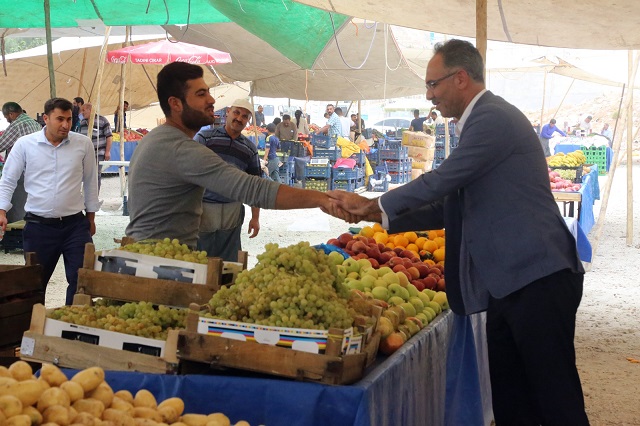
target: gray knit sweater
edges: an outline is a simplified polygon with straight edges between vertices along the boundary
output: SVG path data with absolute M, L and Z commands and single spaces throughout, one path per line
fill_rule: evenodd
M 149 239 L 176 238 L 182 243 L 195 247 L 197 239 L 201 213 L 204 188 L 251 206 L 269 209 L 275 208 L 275 202 L 279 184 L 270 180 L 248 174 L 227 163 L 209 149 L 188 137 L 181 131 L 171 126 L 163 125 L 153 130 L 140 141 L 131 159 L 129 173 L 129 202 L 130 222 L 126 229 L 126 235 L 138 240 Z

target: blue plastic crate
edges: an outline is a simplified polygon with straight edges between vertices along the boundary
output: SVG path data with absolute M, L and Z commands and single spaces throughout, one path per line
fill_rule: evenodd
M 364 166 L 364 165 L 366 161 L 366 153 L 363 151 L 361 151 L 361 152 L 353 154 L 350 158 L 352 158 L 356 160 L 356 165 L 360 167 Z
M 332 190 L 343 190 L 349 192 L 353 192 L 357 189 L 364 186 L 364 179 L 353 179 L 347 180 L 332 181 Z
M 327 135 L 311 134 L 311 143 L 314 147 L 325 148 L 332 148 L 336 146 L 337 138 L 335 137 L 331 137 Z
M 331 161 L 335 162 L 338 159 L 342 157 L 342 151 L 340 147 L 329 148 L 329 149 L 325 148 L 313 147 L 313 158 L 327 158 Z
M 331 189 L 331 181 L 328 179 L 322 179 L 306 178 L 302 180 L 302 187 L 306 189 L 313 189 L 324 192 Z
M 389 183 L 385 178 L 382 183 L 378 184 L 371 184 L 370 182 L 369 189 L 370 191 L 375 192 L 387 192 L 389 188 Z
M 400 184 L 407 183 L 410 178 L 410 171 L 409 173 L 405 172 L 397 173 L 391 173 L 390 171 L 389 175 L 391 176 L 391 183 L 394 184 Z
M 367 153 L 366 156 L 370 163 L 379 163 L 379 150 L 374 148 L 372 148 L 370 153 Z
M 362 168 L 358 167 L 353 169 L 339 168 L 333 168 L 332 179 L 335 180 L 344 180 L 359 179 L 364 177 L 364 172 Z
M 387 167 L 387 171 L 395 173 L 404 172 L 404 167 L 405 169 L 404 162 L 401 160 L 390 160 L 385 162 Z
M 432 170 L 434 170 L 438 168 L 441 164 L 443 160 L 436 158 L 433 161 Z
M 408 158 L 408 151 L 407 147 L 400 147 L 402 148 L 392 150 L 382 149 L 379 150 L 379 161 L 386 160 L 404 160 Z
M 311 177 L 316 178 L 324 178 L 328 179 L 331 178 L 331 173 L 332 171 L 330 163 L 325 166 L 314 166 L 307 164 L 305 167 L 305 178 Z
M 382 141 L 381 140 L 380 146 L 381 148 L 386 149 L 397 149 L 401 147 L 402 146 L 402 142 L 401 140 L 393 139 L 386 139 Z
M 445 134 L 445 128 L 444 124 L 439 124 L 435 126 L 435 132 L 436 136 Z M 449 135 L 455 135 L 455 123 L 451 122 L 449 124 Z

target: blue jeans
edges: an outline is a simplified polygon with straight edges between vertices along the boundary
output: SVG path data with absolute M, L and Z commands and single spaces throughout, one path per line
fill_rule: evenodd
M 83 263 L 85 244 L 93 241 L 90 232 L 90 227 L 88 219 L 84 215 L 56 224 L 45 224 L 27 220 L 23 232 L 23 247 L 25 253 L 32 252 L 36 253 L 38 263 L 43 266 L 42 277 L 46 287 L 62 254 L 64 261 L 66 278 L 68 283 L 66 294 L 66 305 L 71 305 L 77 289 L 78 269 L 82 267 Z

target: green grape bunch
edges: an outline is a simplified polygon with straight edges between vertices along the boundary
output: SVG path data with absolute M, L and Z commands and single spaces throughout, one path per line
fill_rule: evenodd
M 319 329 L 326 330 L 332 327 L 347 328 L 352 326 L 354 313 L 348 306 L 348 291 L 337 274 L 336 267 L 324 252 L 311 247 L 308 242 L 302 242 L 282 249 L 276 244 L 266 244 L 264 253 L 257 256 L 258 264 L 252 269 L 242 271 L 231 286 L 222 288 L 209 300 L 209 311 L 203 316 L 257 324 L 293 328 Z
M 190 262 L 195 263 L 208 264 L 207 251 L 192 251 L 186 244 L 182 244 L 176 239 L 165 238 L 162 240 L 144 240 L 139 242 L 128 244 L 120 248 L 121 250 L 148 255 Z
M 82 305 L 72 305 L 54 309 L 48 316 L 53 319 L 69 323 L 160 340 L 166 340 L 168 331 L 172 329 L 185 329 L 188 309 L 173 308 L 163 305 L 154 306 L 151 302 L 117 302 L 106 299 L 99 299 L 94 306 Z

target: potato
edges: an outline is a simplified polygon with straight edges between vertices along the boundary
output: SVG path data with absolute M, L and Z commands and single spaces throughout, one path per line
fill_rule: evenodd
M 44 390 L 45 390 L 51 387 L 51 385 L 41 377 L 37 378 L 36 379 L 43 389 Z
M 40 372 L 40 377 L 44 380 L 51 386 L 59 386 L 68 380 L 65 374 L 56 366 L 48 363 L 43 363 Z
M 32 379 L 33 371 L 31 367 L 27 362 L 23 361 L 15 361 L 8 369 L 11 374 L 13 378 L 19 381 L 28 380 Z
M 23 405 L 21 401 L 16 396 L 12 395 L 4 395 L 0 397 L 0 409 L 4 414 L 8 418 L 9 418 L 22 413 L 23 409 Z
M 99 367 L 90 367 L 79 372 L 74 375 L 71 380 L 79 383 L 83 388 L 85 392 L 89 392 L 97 388 L 99 384 L 103 382 L 105 377 L 105 374 L 103 369 Z
M 62 389 L 57 387 L 51 387 L 51 388 L 44 390 L 41 395 L 37 402 L 37 408 L 40 412 L 44 412 L 48 407 L 56 405 L 60 405 L 68 408 L 71 404 L 69 395 Z
M 91 398 L 87 398 L 85 399 L 81 399 L 73 403 L 73 408 L 79 412 L 87 412 L 91 414 L 96 417 L 101 418 L 102 414 L 105 409 L 105 406 L 103 402 L 97 399 Z
M 70 423 L 70 419 L 68 407 L 60 405 L 52 405 L 44 410 L 43 415 L 43 421 L 46 423 L 56 423 L 61 426 L 68 426 Z
M 17 379 L 16 381 L 13 377 L 10 377 L 0 376 L 0 386 L 7 384 L 17 383 Z
M 11 373 L 12 372 L 9 372 L 8 368 L 4 366 L 0 366 L 0 378 L 4 377 L 11 378 L 13 377 Z
M 230 420 L 225 414 L 221 413 L 212 413 L 207 416 L 208 421 L 208 425 L 210 423 L 214 423 L 215 426 L 230 426 L 231 423 Z
M 127 390 L 120 390 L 116 392 L 115 391 L 114 395 L 127 402 L 128 402 L 133 405 L 134 398 L 131 392 Z
M 84 390 L 80 384 L 76 382 L 72 381 L 68 381 L 60 384 L 60 389 L 64 390 L 69 396 L 71 404 L 72 403 L 84 397 Z
M 115 395 L 109 408 L 115 409 L 127 413 L 127 414 L 132 416 L 134 408 L 132 404 L 122 399 Z
M 242 420 L 238 422 L 233 426 L 250 426 L 250 424 L 246 421 Z
M 42 415 L 35 407 L 31 406 L 28 406 L 23 408 L 23 410 L 22 414 L 24 414 L 28 415 L 31 419 L 31 425 L 33 426 L 37 426 L 41 424 L 43 420 L 43 416 Z
M 3 422 L 3 426 L 31 426 L 31 417 L 28 415 L 24 414 L 20 414 L 9 418 Z
M 157 423 L 161 423 L 163 421 L 162 417 L 154 408 L 146 407 L 134 407 L 133 416 L 135 418 L 147 418 L 152 420 Z
M 180 422 L 177 422 L 173 423 L 169 426 L 189 426 L 185 424 L 186 423 Z
M 97 419 L 91 414 L 87 412 L 78 412 L 76 416 L 72 418 L 72 424 L 80 424 L 84 426 L 97 426 L 97 424 L 96 420 L 100 420 L 98 419 Z
M 184 410 L 184 401 L 180 398 L 176 397 L 172 397 L 165 400 L 161 402 L 158 406 L 159 410 L 167 406 L 170 406 L 174 408 L 179 416 L 183 414 Z
M 149 391 L 145 389 L 140 389 L 135 395 L 133 402 L 134 407 L 148 407 L 153 409 L 157 408 L 157 402 L 154 395 Z
M 183 414 L 180 419 L 180 421 L 188 425 L 189 426 L 205 426 L 208 421 L 208 419 L 206 415 L 200 414 Z
M 122 411 L 115 409 L 111 408 L 107 408 L 102 415 L 102 420 L 107 420 L 113 422 L 117 426 L 135 426 L 134 418 Z
M 159 426 L 159 423 L 154 421 L 154 420 L 148 418 L 144 418 L 138 417 L 140 418 L 134 418 L 135 425 L 138 426 Z
M 112 389 L 107 382 L 101 382 L 97 388 L 87 394 L 88 398 L 93 398 L 102 401 L 105 407 L 109 407 L 112 403 L 114 397 L 114 393 Z
M 38 380 L 27 380 L 9 383 L 0 384 L 0 395 L 14 395 L 22 402 L 23 406 L 28 406 L 36 403 L 44 390 Z
M 6 416 L 3 412 L 4 411 L 0 410 L 0 425 L 2 424 L 4 420 L 6 420 L 7 417 Z
M 178 420 L 178 419 L 180 415 L 179 415 L 174 407 L 168 405 L 161 408 L 158 408 L 157 413 L 161 416 L 163 424 L 164 423 L 169 424 L 173 423 Z

